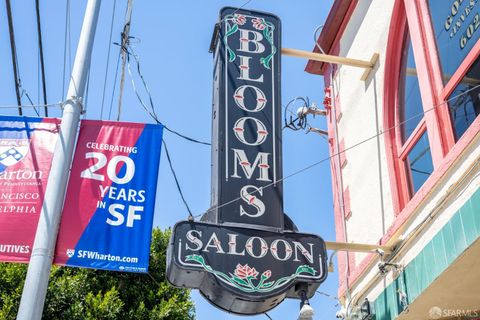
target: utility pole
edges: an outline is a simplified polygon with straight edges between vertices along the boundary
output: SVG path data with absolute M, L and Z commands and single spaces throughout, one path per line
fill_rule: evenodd
M 82 107 L 81 101 L 84 93 L 98 18 L 101 0 L 88 0 L 71 78 L 64 108 L 60 130 L 53 157 L 52 164 L 36 234 L 19 309 L 17 320 L 41 320 L 54 253 L 63 204 L 77 133 Z
M 127 61 L 127 53 L 129 41 L 130 26 L 133 4 L 133 0 L 128 0 L 127 5 L 127 9 L 125 17 L 125 21 L 124 28 L 121 34 L 122 38 L 120 50 L 121 50 L 122 64 L 122 70 L 120 84 L 119 95 L 118 108 L 117 121 L 121 120 L 120 119 L 122 104 L 122 98 L 124 86 L 125 76 L 125 68 Z

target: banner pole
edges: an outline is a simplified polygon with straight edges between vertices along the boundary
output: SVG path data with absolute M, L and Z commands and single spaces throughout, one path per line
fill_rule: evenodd
M 82 98 L 84 94 L 98 18 L 101 0 L 89 0 L 87 4 L 68 91 L 64 106 L 62 120 L 58 139 L 56 144 L 44 199 L 31 256 L 18 313 L 17 320 L 41 320 L 47 290 L 50 272 L 53 260 L 56 241 L 67 183 L 74 150 L 78 127 L 82 110 Z

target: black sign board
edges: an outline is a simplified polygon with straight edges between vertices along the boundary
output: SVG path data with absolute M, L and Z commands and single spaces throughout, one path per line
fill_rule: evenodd
M 187 221 L 178 223 L 174 228 L 168 252 L 167 267 L 167 278 L 173 285 L 198 289 L 213 305 L 230 312 L 242 314 L 256 314 L 265 312 L 276 306 L 286 297 L 299 298 L 298 286 L 306 288 L 308 297 L 312 297 L 320 283 L 326 279 L 326 249 L 322 239 L 314 235 L 298 233 L 293 223 L 283 212 L 281 145 L 280 58 L 280 21 L 275 15 L 229 7 L 221 10 L 213 41 L 215 66 L 214 75 L 212 146 L 212 190 L 211 209 L 201 218 L 202 222 Z
M 298 298 L 294 285 L 301 282 L 323 282 L 326 276 L 325 242 L 315 235 L 292 232 L 279 233 L 239 227 L 184 221 L 175 225 L 168 258 L 171 262 L 167 271 L 167 277 L 174 285 L 199 289 L 205 297 L 219 307 L 235 313 L 250 314 L 264 312 L 274 307 L 286 297 Z M 315 286 L 308 295 L 313 295 Z
M 274 15 L 231 8 L 224 8 L 221 12 L 220 32 L 215 55 L 213 133 L 214 150 L 213 159 L 215 164 L 212 174 L 212 205 L 231 203 L 216 209 L 217 223 L 230 222 L 257 225 L 278 230 L 283 229 L 283 203 L 282 184 L 276 182 L 282 179 L 281 150 L 280 54 L 280 20 Z M 240 201 L 231 201 L 240 197 Z

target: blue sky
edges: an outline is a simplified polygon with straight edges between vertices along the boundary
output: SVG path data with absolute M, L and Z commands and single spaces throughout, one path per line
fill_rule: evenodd
M 138 55 L 160 119 L 173 129 L 200 140 L 211 141 L 211 116 L 213 60 L 208 50 L 214 24 L 218 19 L 218 12 L 224 6 L 242 6 L 247 0 L 230 0 L 179 0 L 175 1 L 134 1 L 131 31 L 132 43 Z M 315 233 L 330 241 L 335 240 L 329 162 L 327 161 L 286 180 L 284 184 L 284 211 L 290 215 L 301 231 Z M 333 0 L 317 1 L 251 0 L 244 8 L 271 12 L 281 17 L 283 30 L 282 43 L 284 47 L 311 51 L 314 45 L 313 33 L 317 25 L 323 24 Z M 211 156 L 209 147 L 188 142 L 166 132 L 165 139 L 186 198 L 194 214 L 199 214 L 208 209 L 210 200 L 210 172 Z M 41 6 L 48 101 L 54 103 L 62 100 L 63 73 L 66 1 L 43 0 Z M 36 104 L 39 100 L 38 56 L 34 2 L 12 1 L 12 7 L 20 72 L 23 87 Z M 93 54 L 85 118 L 100 119 L 113 1 L 105 0 L 102 5 Z M 283 141 L 284 177 L 328 156 L 327 141 L 314 133 L 284 130 Z M 323 99 L 323 78 L 304 72 L 306 60 L 283 56 L 282 61 L 282 100 L 283 104 L 298 96 L 308 97 L 321 106 Z M 162 154 L 154 225 L 166 228 L 187 217 L 187 212 L 180 198 L 166 160 Z M 5 6 L 1 5 L 0 13 L 0 106 L 16 104 Z M 127 73 L 121 121 L 153 122 L 137 102 Z M 72 1 L 70 11 L 71 20 L 70 27 L 71 59 L 67 58 L 66 73 L 70 73 L 69 61 L 73 61 L 86 1 Z M 198 320 L 236 319 L 241 318 L 217 310 L 194 291 L 192 295 L 196 305 Z M 316 319 L 334 318 L 337 308 L 333 299 L 318 294 L 310 301 L 316 312 Z M 108 118 L 114 80 L 114 74 L 119 47 L 112 45 L 103 114 L 103 120 Z M 298 315 L 298 300 L 284 302 L 268 314 L 274 319 L 296 319 Z M 116 2 L 115 16 L 112 41 L 119 42 L 126 5 L 125 0 Z M 338 283 L 338 273 L 331 273 L 319 290 L 335 295 Z M 312 126 L 325 129 L 326 124 L 323 118 L 309 119 Z M 117 118 L 118 89 L 117 85 L 111 118 Z M 0 114 L 15 115 L 17 110 L 1 108 Z M 60 109 L 51 109 L 51 116 L 61 116 Z M 35 116 L 34 112 L 30 109 L 25 114 Z M 263 315 L 251 319 L 268 319 Z M 25 97 L 24 104 L 29 104 Z

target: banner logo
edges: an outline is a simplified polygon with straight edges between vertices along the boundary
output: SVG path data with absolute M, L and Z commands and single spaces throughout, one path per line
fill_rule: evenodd
M 69 258 L 73 257 L 75 253 L 75 250 L 73 249 L 67 249 L 66 254 Z
M 0 164 L 7 167 L 14 165 L 21 161 L 27 154 L 29 150 L 29 139 L 0 139 Z M 1 170 L 1 165 L 0 170 Z

